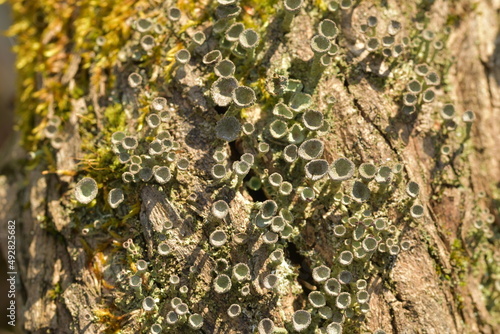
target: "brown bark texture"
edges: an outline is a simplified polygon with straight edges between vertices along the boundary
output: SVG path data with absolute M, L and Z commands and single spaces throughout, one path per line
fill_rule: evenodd
M 297 332 L 293 312 L 306 309 L 313 321 L 303 332 L 335 333 L 330 325 L 339 321 L 345 333 L 492 333 L 499 333 L 500 257 L 499 244 L 500 120 L 500 4 L 499 0 L 358 1 L 344 9 L 329 10 L 327 1 L 307 1 L 294 16 L 288 32 L 282 1 L 240 1 L 241 13 L 229 23 L 240 22 L 260 33 L 259 47 L 240 58 L 223 47 L 223 38 L 212 32 L 214 23 L 224 20 L 216 1 L 189 2 L 129 1 L 97 4 L 92 1 L 35 1 L 28 3 L 12 0 L 17 23 L 33 23 L 24 30 L 16 25 L 18 59 L 32 59 L 20 67 L 20 90 L 31 92 L 30 111 L 20 111 L 19 122 L 23 146 L 14 146 L 0 167 L 0 221 L 4 231 L 8 220 L 17 220 L 18 331 L 30 333 L 147 333 L 155 322 L 167 333 L 271 333 L 258 326 L 266 318 L 272 319 L 276 332 Z M 388 184 L 369 181 L 370 199 L 359 204 L 352 192 L 355 180 L 364 184 L 357 170 L 352 178 L 338 184 L 325 177 L 316 183 L 303 176 L 306 161 L 284 162 L 282 152 L 288 141 L 270 134 L 270 125 L 279 118 L 271 111 L 280 100 L 289 105 L 297 94 L 289 81 L 300 80 L 313 101 L 308 108 L 321 111 L 329 131 L 303 131 L 307 139 L 320 138 L 324 144 L 323 158 L 329 163 L 346 156 L 358 168 L 362 162 L 403 170 L 393 174 Z M 163 186 L 153 182 L 121 182 L 128 165 L 119 165 L 111 143 L 111 131 L 123 131 L 139 138 L 141 148 L 158 134 L 145 120 L 154 96 L 167 97 L 170 118 L 162 125 L 178 144 L 177 159 L 188 159 L 187 170 L 171 162 L 172 179 Z M 236 64 L 236 80 L 257 92 L 257 103 L 245 108 L 216 106 L 210 88 L 215 79 L 212 65 L 202 64 L 203 54 L 218 48 Z M 423 104 L 421 92 L 414 113 L 403 104 L 409 81 L 426 81 L 414 72 L 415 66 L 426 61 L 441 79 L 434 88 L 435 100 Z M 261 201 L 272 199 L 292 212 L 290 237 L 255 225 Z M 336 279 L 344 269 L 353 274 L 352 282 L 341 286 L 353 298 L 347 309 L 338 305 L 337 296 L 329 296 L 312 271 L 323 264 Z M 340 32 L 334 40 L 340 51 L 329 59 L 321 58 L 310 49 L 322 19 L 334 20 Z M 255 162 L 245 179 L 233 174 L 218 182 L 210 174 L 218 151 L 228 168 L 245 153 L 254 153 Z M 402 23 L 395 44 L 407 44 L 399 57 L 385 56 L 383 45 L 370 53 L 366 48 L 371 37 L 382 39 L 391 20 Z M 241 133 L 230 143 L 217 137 L 215 126 L 225 113 L 256 126 L 253 135 Z M 149 53 L 141 49 L 141 34 L 130 27 L 136 19 L 152 17 L 167 28 L 154 34 L 157 46 Z M 362 249 L 360 242 L 373 234 L 388 250 L 373 251 L 347 265 L 339 264 L 340 251 Z M 86 175 L 95 179 L 100 189 L 96 199 L 86 206 L 75 201 L 75 184 Z M 224 273 L 230 277 L 237 262 L 247 264 L 250 270 L 246 283 L 233 279 L 229 293 L 215 293 L 214 282 Z M 346 222 L 349 217 L 372 222 L 366 210 L 390 223 L 390 233 L 369 227 L 359 241 L 353 236 L 362 222 Z M 276 171 L 295 188 L 289 197 L 280 195 L 266 177 Z M 367 280 L 369 313 L 356 298 L 356 280 Z M 115 210 L 106 201 L 111 188 L 123 188 L 126 200 Z M 213 201 L 223 199 L 230 205 L 229 216 L 217 220 L 211 211 Z M 60 117 L 59 134 L 63 143 L 54 143 L 45 129 L 52 116 Z M 321 292 L 334 317 L 319 315 L 327 309 L 315 308 L 310 298 L 313 291 Z M 221 248 L 209 243 L 210 234 L 219 229 L 229 238 Z M 192 54 L 187 65 L 176 64 L 174 54 L 185 46 Z M 444 120 L 440 113 L 445 104 L 455 105 L 455 120 Z M 187 315 L 173 316 L 175 297 L 189 307 Z M 196 330 L 188 325 L 191 313 L 203 315 L 204 325 Z M 143 75 L 143 84 L 132 89 L 127 80 L 133 71 Z M 407 195 L 406 185 L 412 180 L 421 187 L 416 200 Z M 303 187 L 313 187 L 317 197 L 309 202 L 299 198 Z M 156 298 L 157 309 L 148 313 L 141 304 L 148 295 Z M 204 30 L 207 40 L 200 46 L 192 46 L 191 35 Z M 182 10 L 181 21 L 165 20 L 174 4 Z M 142 277 L 141 292 L 133 291 L 128 282 L 133 274 Z M 416 203 L 424 207 L 424 216 L 416 219 L 408 213 Z M 269 273 L 278 276 L 277 288 L 268 289 L 264 282 Z M 243 313 L 231 319 L 227 311 L 231 304 L 240 304 Z M 370 15 L 378 18 L 377 26 L 361 33 Z M 285 257 L 276 265 L 269 256 L 281 248 Z M 147 273 L 137 272 L 136 262 L 142 259 L 148 263 Z M 335 235 L 334 227 L 346 225 L 348 237 Z M 473 110 L 474 123 L 463 122 L 462 113 Z M 169 256 L 158 255 L 159 243 L 169 246 Z M 250 178 L 261 180 L 261 189 L 251 191 Z M 302 111 L 286 124 L 303 124 Z M 259 142 L 271 145 L 267 153 L 258 152 Z M 268 237 L 278 236 L 278 243 L 265 244 Z M 436 35 L 431 42 L 423 38 L 429 31 Z M 26 101 L 20 91 L 18 109 Z M 107 37 L 100 47 L 96 42 L 99 36 Z M 176 324 L 168 324 L 169 317 L 178 317 Z M 334 198 L 340 192 L 345 193 L 349 198 Z M 401 251 L 389 251 L 393 242 Z M 325 68 L 318 62 L 332 60 Z M 443 40 L 443 49 L 433 44 Z M 176 274 L 181 283 L 171 283 Z M 96 15 L 88 22 L 85 15 Z

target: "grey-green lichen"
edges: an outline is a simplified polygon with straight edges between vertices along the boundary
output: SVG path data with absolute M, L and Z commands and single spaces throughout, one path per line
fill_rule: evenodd
M 413 123 L 420 113 L 440 113 L 441 159 L 444 164 L 455 158 L 468 140 L 473 112 L 457 118 L 447 95 L 439 94 L 449 66 L 441 53 L 448 35 L 431 31 L 425 18 L 417 17 L 415 27 L 405 27 L 385 10 L 350 31 L 343 31 L 341 20 L 357 8 L 353 1 L 240 1 L 220 0 L 209 6 L 201 2 L 185 1 L 158 3 L 138 1 L 129 7 L 108 0 L 100 10 L 114 19 L 113 23 L 98 20 L 93 5 L 82 8 L 86 16 L 78 17 L 75 41 L 90 78 L 74 78 L 73 84 L 56 89 L 49 85 L 38 94 L 38 127 L 23 139 L 27 148 L 34 150 L 45 139 L 58 151 L 64 143 L 60 126 L 66 122 L 70 99 L 84 96 L 90 105 L 80 115 L 84 154 L 78 173 L 94 178 L 102 191 L 78 201 L 97 211 L 89 216 L 87 207 L 76 207 L 75 225 L 81 229 L 84 238 L 103 228 L 114 241 L 105 269 L 117 273 L 104 284 L 106 301 L 94 314 L 107 331 L 150 331 L 186 332 L 245 315 L 246 332 L 337 332 L 354 333 L 370 310 L 370 282 L 375 276 L 389 271 L 400 251 L 408 250 L 412 244 L 401 235 L 405 225 L 427 221 L 419 185 L 410 179 L 400 161 L 363 161 L 353 154 L 325 153 L 327 135 L 337 135 L 332 109 L 321 110 L 317 104 L 317 86 L 324 78 L 353 76 L 359 71 L 370 72 L 372 83 L 381 89 L 392 88 L 400 92 L 398 117 Z M 211 129 L 199 128 L 212 132 L 212 160 L 203 185 L 210 201 L 195 205 L 203 196 L 187 192 L 188 184 L 196 173 L 183 138 L 172 119 L 182 108 L 170 95 L 190 76 L 194 76 L 205 110 L 217 110 L 221 115 L 202 116 Z M 286 41 L 298 15 L 310 14 L 315 30 L 309 44 L 311 60 L 294 63 L 291 55 L 272 65 L 266 55 L 276 37 Z M 109 105 L 99 110 L 96 91 L 78 91 L 87 84 L 109 90 Z M 323 256 L 307 242 L 311 232 L 327 240 L 329 259 Z M 206 273 L 204 263 L 193 263 L 181 250 L 201 252 L 210 270 Z M 49 57 L 45 65 L 54 65 L 51 58 L 65 41 L 59 40 L 45 50 Z M 152 221 L 155 211 L 169 210 L 164 221 Z M 106 77 L 106 71 L 119 62 L 123 71 Z M 67 26 L 70 15 L 62 15 L 54 21 Z M 23 129 L 35 116 L 24 111 Z M 26 52 L 20 63 L 29 63 L 36 56 Z M 236 153 L 228 154 L 231 141 L 239 147 Z M 103 257 L 103 251 L 89 250 L 90 255 Z M 204 232 L 202 238 L 189 237 L 197 230 Z M 12 33 L 22 34 L 21 26 L 14 26 Z M 23 84 L 34 88 L 33 77 Z M 330 96 L 327 105 L 335 105 L 335 96 Z M 475 228 L 484 232 L 484 226 L 476 221 Z M 239 230 L 234 221 L 246 223 Z M 50 103 L 62 95 L 56 107 Z M 43 5 L 53 6 L 52 1 L 41 1 Z M 455 265 L 464 266 L 457 255 Z M 124 319 L 135 321 L 130 327 Z M 35 103 L 26 95 L 23 100 Z M 82 184 L 75 185 L 78 194 Z

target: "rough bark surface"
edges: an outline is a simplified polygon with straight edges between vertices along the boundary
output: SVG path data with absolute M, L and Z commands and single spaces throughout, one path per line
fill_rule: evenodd
M 138 201 L 130 210 L 136 223 L 124 219 L 129 210 L 118 210 L 120 224 L 108 223 L 98 204 L 90 208 L 74 204 L 72 192 L 78 171 L 83 177 L 90 168 L 78 163 L 93 144 L 83 142 L 94 138 L 82 135 L 82 119 L 95 112 L 95 128 L 84 130 L 97 135 L 106 127 L 105 109 L 111 104 L 107 98 L 112 95 L 139 105 L 136 94 L 125 84 L 130 71 L 118 62 L 110 73 L 102 73 L 98 83 L 89 82 L 84 98 L 72 98 L 64 126 L 65 141 L 59 150 L 54 150 L 53 162 L 28 163 L 25 152 L 13 151 L 2 171 L 0 197 L 2 229 L 8 219 L 17 219 L 17 262 L 20 284 L 18 297 L 23 331 L 34 333 L 99 333 L 105 331 L 141 332 L 146 330 L 143 311 L 130 292 L 119 288 L 129 280 L 123 273 L 123 264 L 139 259 L 123 250 L 122 243 L 131 238 L 142 247 L 146 258 L 153 263 L 158 242 L 164 234 L 177 262 L 171 268 L 163 266 L 155 281 L 167 287 L 169 275 L 180 274 L 181 284 L 189 284 L 190 270 L 196 270 L 197 286 L 191 286 L 191 310 L 204 315 L 203 333 L 253 333 L 261 318 L 273 318 L 277 327 L 289 327 L 292 313 L 307 304 L 307 292 L 312 289 L 311 269 L 320 263 L 334 266 L 335 250 L 330 241 L 331 223 L 341 219 L 329 215 L 329 208 L 314 208 L 315 218 L 303 217 L 308 223 L 299 225 L 300 241 L 290 242 L 285 255 L 297 279 L 279 301 L 262 287 L 262 277 L 270 271 L 266 261 L 269 254 L 259 235 L 250 230 L 248 220 L 254 199 L 246 188 L 225 187 L 221 192 L 210 176 L 215 137 L 214 128 L 218 114 L 204 84 L 199 79 L 207 69 L 192 60 L 161 92 L 176 108 L 167 124 L 172 137 L 181 143 L 181 157 L 189 159 L 190 167 L 186 172 L 178 171 L 173 187 L 137 186 L 133 195 Z M 384 270 L 371 272 L 368 278 L 370 313 L 357 324 L 362 327 L 346 327 L 344 333 L 364 333 L 382 329 L 389 333 L 494 333 L 500 331 L 491 303 L 481 286 L 488 275 L 494 275 L 495 250 L 478 259 L 474 255 L 482 246 L 469 236 L 481 208 L 488 208 L 497 218 L 490 228 L 497 233 L 482 242 L 493 244 L 498 231 L 498 184 L 500 180 L 500 85 L 499 1 L 433 1 L 425 4 L 429 28 L 438 31 L 455 18 L 445 49 L 446 57 L 455 60 L 434 102 L 411 116 L 401 115 L 400 97 L 408 80 L 398 83 L 398 74 L 383 74 L 388 65 L 376 57 L 359 51 L 359 28 L 368 16 L 380 13 L 379 20 L 399 19 L 408 32 L 425 5 L 390 0 L 381 2 L 363 1 L 338 16 L 346 56 L 357 69 L 346 76 L 326 71 L 312 93 L 314 105 L 331 120 L 331 131 L 322 138 L 325 143 L 324 159 L 330 161 L 345 155 L 358 164 L 365 161 L 382 164 L 404 163 L 404 180 L 413 180 L 420 185 L 420 201 L 425 208 L 425 217 L 416 223 L 403 219 L 403 206 L 393 205 L 386 208 L 386 215 L 396 222 L 403 239 L 411 241 L 411 248 L 379 264 Z M 226 222 L 233 233 L 222 253 L 233 263 L 251 263 L 253 297 L 246 302 L 245 315 L 235 320 L 227 319 L 226 310 L 237 298 L 229 294 L 200 293 L 211 289 L 216 265 L 207 243 L 208 236 L 218 224 L 210 219 L 211 202 L 221 198 L 230 203 L 231 213 Z M 307 82 L 307 75 L 302 69 L 311 59 L 310 39 L 316 32 L 319 13 L 301 11 L 294 20 L 290 33 L 285 36 L 280 29 L 280 15 L 268 16 L 268 39 L 263 41 L 263 57 L 257 72 L 248 74 L 272 77 L 282 61 L 293 61 L 299 79 Z M 438 107 L 447 102 L 453 102 L 459 114 L 472 109 L 476 116 L 469 138 L 455 147 L 457 155 L 447 161 L 439 153 L 445 139 L 459 132 L 458 144 L 467 134 L 463 131 L 443 133 Z M 53 80 L 76 86 L 79 70 L 79 50 L 66 49 L 67 57 L 75 62 Z M 244 139 L 226 147 L 231 162 L 245 152 L 257 153 L 255 139 Z M 136 131 L 141 111 L 135 107 L 126 126 L 130 132 Z M 91 224 L 86 216 L 103 222 L 101 229 L 92 227 L 89 236 L 82 235 L 82 228 Z M 246 116 L 249 121 L 258 122 L 265 110 L 250 108 Z M 279 168 L 269 155 L 261 160 L 270 173 Z M 126 314 L 120 313 L 120 305 L 133 303 L 139 306 Z M 212 37 L 199 53 L 213 49 L 215 41 Z M 117 77 L 110 94 L 107 81 L 112 75 Z M 72 35 L 62 27 L 57 33 L 71 40 Z M 36 26 L 48 35 L 56 27 Z M 390 89 L 378 85 L 383 80 L 391 80 Z M 14 1 L 17 12 L 22 14 L 21 3 Z M 36 150 L 50 143 L 41 140 Z M 336 103 L 328 103 L 330 95 L 335 97 Z M 184 327 L 169 332 L 185 332 Z M 67 6 L 78 6 L 67 0 Z M 105 185 L 106 192 L 113 187 Z

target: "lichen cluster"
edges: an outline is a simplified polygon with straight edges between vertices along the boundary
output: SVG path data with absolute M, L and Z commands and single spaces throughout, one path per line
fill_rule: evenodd
M 402 161 L 377 162 L 331 151 L 327 142 L 337 130 L 331 114 L 335 96 L 320 102 L 316 89 L 323 79 L 346 76 L 364 69 L 383 79 L 382 86 L 396 89 L 401 118 L 412 123 L 421 114 L 440 109 L 443 135 L 449 141 L 440 148 L 442 156 L 449 156 L 468 139 L 474 113 L 468 111 L 457 121 L 454 108 L 441 88 L 449 65 L 441 54 L 447 38 L 426 28 L 427 20 L 417 20 L 416 27 L 407 27 L 387 13 L 366 17 L 366 22 L 346 32 L 342 22 L 357 8 L 353 1 L 283 1 L 219 0 L 210 4 L 182 1 L 174 2 L 132 1 L 128 10 L 122 3 L 107 3 L 99 9 L 115 19 L 114 26 L 101 20 L 88 36 L 81 33 L 82 26 L 91 24 L 81 16 L 75 39 L 90 77 L 77 79 L 76 86 L 90 86 L 101 93 L 71 91 L 74 100 L 84 96 L 91 106 L 80 114 L 82 137 L 88 143 L 80 165 L 83 178 L 75 186 L 75 224 L 86 238 L 104 226 L 114 239 L 104 279 L 112 283 L 100 310 L 95 310 L 95 322 L 104 324 L 108 330 L 180 333 L 203 328 L 209 333 L 215 324 L 219 329 L 239 323 L 245 324 L 244 333 L 281 333 L 288 332 L 355 333 L 370 310 L 371 279 L 390 270 L 400 252 L 412 248 L 412 242 L 404 238 L 403 228 L 417 225 L 426 220 L 420 185 L 410 179 Z M 184 190 L 199 174 L 177 125 L 182 102 L 171 97 L 180 93 L 200 113 L 211 112 L 197 128 L 211 133 L 207 164 L 200 196 Z M 271 65 L 267 54 L 272 46 L 272 38 L 288 39 L 309 11 L 315 30 L 310 41 L 311 59 L 295 66 L 292 57 Z M 48 99 L 41 102 L 40 125 L 24 142 L 31 148 L 46 137 L 57 151 L 65 141 L 58 130 L 67 119 L 68 103 L 54 107 Z M 169 211 L 162 222 L 152 222 L 155 210 L 142 191 L 148 186 L 160 195 L 158 212 Z M 328 247 L 321 255 L 307 240 L 311 232 Z M 447 135 L 460 124 L 466 130 L 459 143 Z M 92 97 L 108 94 L 110 102 L 102 110 Z M 208 200 L 195 209 L 187 205 L 199 197 Z M 201 254 L 203 261 L 182 252 L 181 248 Z M 106 72 L 119 62 L 121 72 Z M 179 93 L 183 86 L 193 90 Z M 90 206 L 98 213 L 88 214 Z

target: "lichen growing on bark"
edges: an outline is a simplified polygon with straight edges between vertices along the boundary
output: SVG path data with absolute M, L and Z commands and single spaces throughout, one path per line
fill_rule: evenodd
M 432 4 L 410 5 L 399 18 L 390 6 L 371 6 L 369 1 L 199 1 L 120 1 L 64 3 L 46 0 L 29 3 L 11 0 L 18 19 L 10 33 L 18 37 L 18 66 L 22 72 L 19 114 L 24 149 L 33 152 L 31 166 L 41 165 L 71 189 L 84 176 L 96 181 L 100 190 L 95 199 L 75 201 L 70 190 L 60 195 L 66 210 L 71 211 L 70 233 L 90 263 L 100 298 L 75 328 L 91 325 L 108 332 L 186 332 L 190 331 L 262 333 L 297 332 L 356 333 L 360 329 L 379 333 L 391 331 L 391 325 L 371 320 L 370 309 L 378 303 L 370 296 L 380 293 L 381 278 L 389 292 L 395 287 L 390 274 L 401 254 L 432 245 L 416 238 L 409 230 L 420 231 L 435 218 L 430 203 L 431 186 L 450 182 L 444 168 L 452 164 L 455 173 L 469 173 L 469 167 L 453 163 L 465 157 L 472 149 L 470 142 L 473 114 L 452 114 L 442 111 L 453 102 L 447 81 L 450 62 L 446 43 L 452 26 L 425 16 Z M 402 155 L 412 129 L 434 133 L 437 154 L 435 173 L 429 181 Z M 453 274 L 436 267 L 438 274 L 453 280 L 463 274 L 465 254 L 455 242 L 451 257 Z M 482 252 L 492 252 L 493 237 L 486 226 L 476 221 L 474 240 L 490 236 Z M 363 89 L 378 93 L 376 101 L 363 100 Z M 480 211 L 474 217 L 494 221 L 488 212 Z M 498 286 L 498 276 L 487 282 Z M 491 302 L 497 295 L 485 291 Z M 369 130 L 356 128 L 357 124 L 366 125 Z M 497 266 L 487 269 L 497 275 Z

